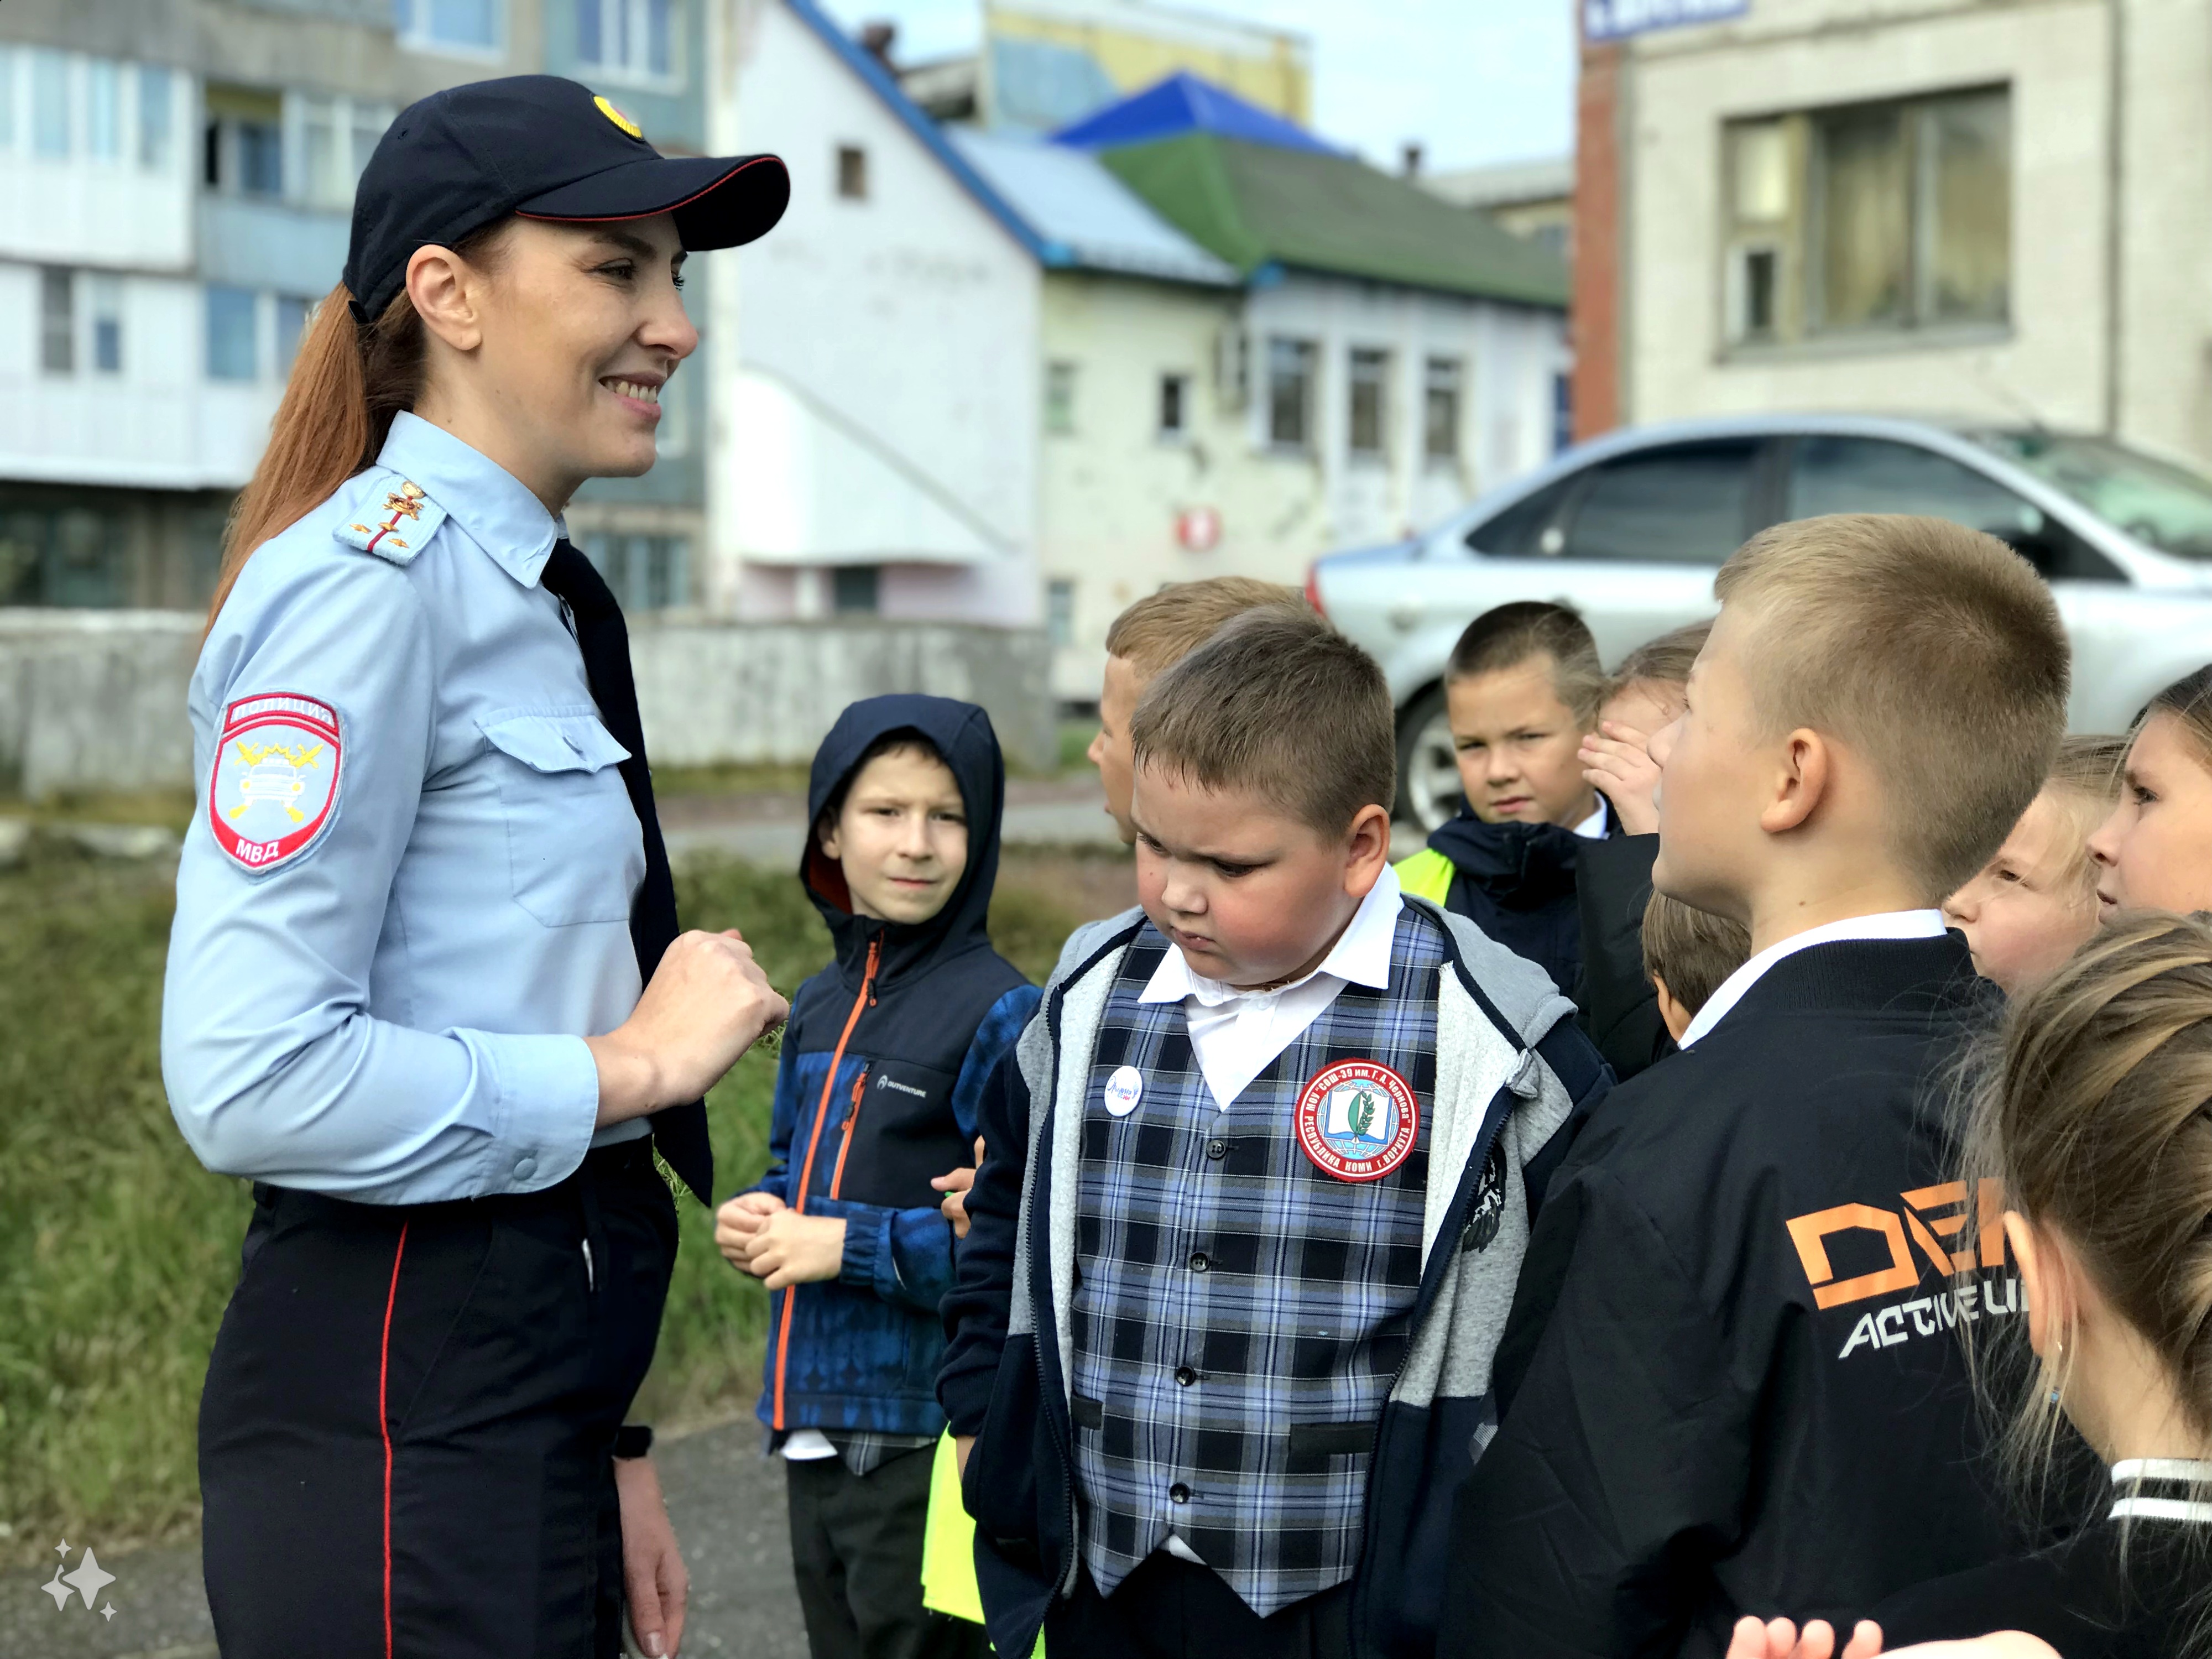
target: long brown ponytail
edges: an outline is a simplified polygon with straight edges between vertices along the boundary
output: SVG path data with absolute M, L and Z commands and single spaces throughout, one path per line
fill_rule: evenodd
M 234 501 L 226 528 L 218 578 L 208 611 L 211 627 L 252 551 L 330 497 L 345 481 L 375 462 L 396 413 L 413 407 L 420 392 L 424 359 L 424 330 L 404 289 L 370 324 L 356 323 L 349 293 L 342 283 L 321 301 L 304 331 L 266 447 L 248 483 Z M 482 270 L 495 269 L 508 220 L 501 220 L 461 238 L 452 250 Z

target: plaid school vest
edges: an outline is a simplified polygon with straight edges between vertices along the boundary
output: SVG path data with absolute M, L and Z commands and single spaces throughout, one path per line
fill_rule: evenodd
M 1443 930 L 1409 907 L 1398 920 L 1387 992 L 1352 984 L 1223 1112 L 1200 1073 L 1181 1003 L 1144 1005 L 1137 1000 L 1170 945 L 1147 924 L 1128 950 L 1107 1001 L 1085 1101 L 1077 1226 L 1071 1387 L 1084 1559 L 1102 1595 L 1176 1534 L 1261 1616 L 1349 1579 L 1360 1559 L 1366 1474 L 1382 1409 L 1408 1344 L 1419 1278 Z

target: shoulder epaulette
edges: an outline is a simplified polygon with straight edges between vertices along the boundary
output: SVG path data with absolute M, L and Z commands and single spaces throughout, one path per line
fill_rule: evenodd
M 446 517 L 446 512 L 411 481 L 387 474 L 390 482 L 380 501 L 374 488 L 357 506 L 354 514 L 341 519 L 333 529 L 336 539 L 359 550 L 372 553 L 399 565 L 408 565 L 428 544 Z

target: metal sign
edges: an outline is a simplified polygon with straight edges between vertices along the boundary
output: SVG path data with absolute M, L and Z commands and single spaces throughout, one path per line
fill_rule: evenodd
M 1583 36 L 1587 42 L 1613 40 L 1657 29 L 1714 22 L 1741 16 L 1748 11 L 1751 0 L 1583 0 Z

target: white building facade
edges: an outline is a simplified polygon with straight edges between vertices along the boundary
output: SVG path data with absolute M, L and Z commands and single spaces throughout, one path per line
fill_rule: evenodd
M 1583 132 L 1615 135 L 1596 174 L 1618 167 L 1619 191 L 1585 200 L 1605 221 L 1577 223 L 1582 249 L 1619 242 L 1613 269 L 1577 270 L 1578 304 L 1618 307 L 1618 347 L 1583 362 L 1613 377 L 1622 421 L 1750 410 L 1809 409 L 1925 413 L 2105 433 L 2203 463 L 2212 462 L 2212 6 L 2154 0 L 1759 0 L 1732 22 L 1661 31 L 1584 52 Z
M 744 344 L 733 373 L 725 364 L 711 465 L 714 489 L 727 492 L 710 586 L 713 603 L 746 620 L 815 619 L 846 613 L 1027 626 L 1037 620 L 1039 248 L 878 64 L 806 0 L 739 0 L 735 40 L 735 102 L 742 145 L 782 155 L 793 177 L 792 204 L 775 232 L 739 256 L 736 314 Z

